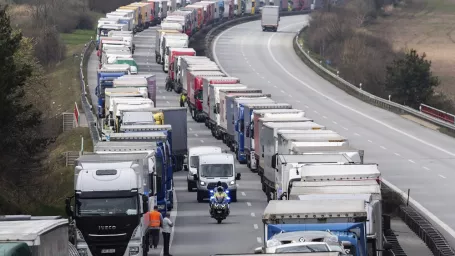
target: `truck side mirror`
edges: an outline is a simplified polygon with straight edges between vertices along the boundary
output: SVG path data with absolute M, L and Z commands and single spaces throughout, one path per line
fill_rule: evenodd
M 392 244 L 387 242 L 386 241 L 383 245 L 383 249 L 386 251 L 393 249 L 392 248 Z
M 146 195 L 142 195 L 143 207 L 142 205 L 143 210 L 143 213 L 141 214 L 144 214 L 148 212 L 149 210 L 149 197 Z
M 239 180 L 241 179 L 241 173 L 237 173 L 236 176 L 237 177 L 234 179 Z
M 66 213 L 69 217 L 73 217 L 73 212 L 71 208 L 71 197 L 69 197 L 65 199 L 65 207 Z
M 195 174 L 194 173 L 193 178 L 196 182 L 198 180 L 198 176 L 199 175 Z
M 183 164 L 183 169 L 184 171 L 188 171 L 188 165 L 187 164 Z
M 277 154 L 274 154 L 272 157 L 271 163 L 271 167 L 275 169 L 276 169 L 277 159 Z

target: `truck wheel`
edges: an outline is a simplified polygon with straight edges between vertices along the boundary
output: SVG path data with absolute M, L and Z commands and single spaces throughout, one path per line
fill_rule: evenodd
M 230 151 L 233 152 L 235 151 L 235 149 L 233 145 L 231 143 L 230 147 Z
M 237 191 L 236 191 L 232 194 L 231 195 L 231 202 L 237 202 Z
M 248 163 L 246 163 L 248 168 L 251 168 L 251 161 L 249 156 L 247 154 L 246 158 L 247 158 L 246 162 Z
M 187 182 L 187 188 L 188 192 L 192 192 L 193 190 L 193 188 L 190 182 L 188 180 Z
M 200 203 L 204 202 L 203 201 L 203 196 L 201 192 L 199 191 L 197 191 L 197 201 Z
M 224 133 L 222 136 L 222 141 L 225 145 L 226 143 L 226 137 Z
M 157 55 L 156 54 L 155 59 L 156 63 L 159 64 L 159 56 Z

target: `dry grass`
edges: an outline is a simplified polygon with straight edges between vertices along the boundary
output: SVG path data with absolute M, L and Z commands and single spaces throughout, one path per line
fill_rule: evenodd
M 432 70 L 441 80 L 441 85 L 436 90 L 442 93 L 455 101 L 455 74 L 453 71 L 455 64 L 455 0 L 412 0 L 406 4 L 397 8 L 392 11 L 391 15 L 385 18 L 380 18 L 375 24 L 367 27 L 373 34 L 381 37 L 388 38 L 396 50 L 408 49 L 412 48 L 417 49 L 419 53 L 425 52 L 427 56 L 432 62 Z

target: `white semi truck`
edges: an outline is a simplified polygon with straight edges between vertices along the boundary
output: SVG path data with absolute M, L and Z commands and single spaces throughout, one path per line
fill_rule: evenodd
M 142 255 L 149 250 L 148 238 L 149 211 L 154 202 L 150 195 L 153 195 L 151 181 L 154 173 L 149 171 L 154 168 L 148 165 L 154 163 L 154 154 L 106 154 L 84 155 L 76 160 L 74 197 L 66 199 L 67 213 L 74 218 L 77 236 L 76 246 L 80 254 L 89 256 L 106 254 L 131 255 Z

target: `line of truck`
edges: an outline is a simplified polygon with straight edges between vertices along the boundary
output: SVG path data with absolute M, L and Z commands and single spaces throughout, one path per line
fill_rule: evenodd
M 390 250 L 392 245 L 383 242 L 383 226 L 381 186 L 381 174 L 376 163 L 363 163 L 364 151 L 350 147 L 348 139 L 322 125 L 316 123 L 301 110 L 293 108 L 290 104 L 277 102 L 268 94 L 257 88 L 251 88 L 241 82 L 239 78 L 229 76 L 223 73 L 217 64 L 206 57 L 198 56 L 188 56 L 183 54 L 178 56 L 173 74 L 168 77 L 175 92 L 185 91 L 188 96 L 188 109 L 195 121 L 204 123 L 216 139 L 221 140 L 234 152 L 236 158 L 241 164 L 245 164 L 260 176 L 262 188 L 269 202 L 263 216 L 264 228 L 263 247 L 257 249 L 255 253 L 273 253 L 281 246 L 285 247 L 292 242 L 297 246 L 301 243 L 320 241 L 327 241 L 328 246 L 343 255 L 382 255 L 383 251 Z M 187 178 L 188 190 L 192 191 L 196 182 L 198 191 L 209 184 L 198 179 L 198 168 L 190 168 Z M 291 239 L 292 233 L 299 236 Z M 169 52 L 173 53 L 174 49 L 170 48 Z

